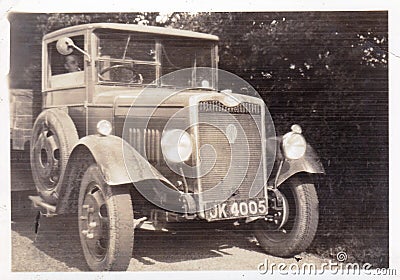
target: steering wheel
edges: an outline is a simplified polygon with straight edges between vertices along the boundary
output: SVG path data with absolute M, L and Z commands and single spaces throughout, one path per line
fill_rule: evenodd
M 115 69 L 126 69 L 132 72 L 132 74 L 131 79 L 122 82 L 127 82 L 131 83 L 135 82 L 139 84 L 142 84 L 143 82 L 143 76 L 139 73 L 138 73 L 136 69 L 132 66 L 121 64 L 115 64 L 117 65 L 110 66 L 105 68 L 100 71 L 99 76 L 102 80 L 106 80 L 104 76 L 102 75 L 105 74 L 105 73 Z

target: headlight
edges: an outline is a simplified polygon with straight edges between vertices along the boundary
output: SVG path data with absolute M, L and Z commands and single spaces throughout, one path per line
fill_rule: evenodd
M 97 123 L 97 131 L 100 135 L 105 136 L 110 135 L 112 131 L 112 126 L 110 122 L 106 120 L 102 120 Z
M 191 138 L 189 134 L 183 130 L 178 129 L 175 129 L 164 132 L 161 141 L 161 146 L 164 157 L 168 160 L 176 163 L 183 162 L 189 159 L 192 153 L 192 142 Z
M 209 81 L 204 79 L 204 80 L 201 81 L 201 87 L 205 88 L 209 88 L 210 86 L 210 85 Z
M 289 159 L 298 159 L 304 156 L 306 149 L 306 142 L 303 136 L 300 134 L 292 131 L 284 135 L 282 145 L 285 156 Z

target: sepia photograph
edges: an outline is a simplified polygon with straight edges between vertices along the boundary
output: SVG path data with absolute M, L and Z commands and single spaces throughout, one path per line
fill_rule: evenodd
M 389 235 L 389 60 L 399 58 L 389 51 L 389 10 L 297 11 L 130 12 L 7 12 L 10 44 L 8 82 L 9 129 L 10 221 L 11 272 L 67 272 L 66 278 L 80 271 L 176 272 L 189 271 L 251 271 L 262 277 L 270 275 L 372 275 L 397 276 L 400 272 L 390 265 L 400 260 L 391 258 Z

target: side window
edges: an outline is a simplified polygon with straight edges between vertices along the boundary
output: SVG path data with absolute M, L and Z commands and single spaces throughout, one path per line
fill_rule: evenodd
M 67 87 L 80 85 L 84 85 L 84 59 L 83 54 L 75 49 L 73 49 L 72 53 L 68 55 L 63 55 L 58 52 L 56 46 L 57 41 L 48 44 L 49 68 L 49 87 L 54 88 Z M 84 36 L 82 35 L 80 36 L 76 36 L 70 37 L 78 48 L 84 49 Z

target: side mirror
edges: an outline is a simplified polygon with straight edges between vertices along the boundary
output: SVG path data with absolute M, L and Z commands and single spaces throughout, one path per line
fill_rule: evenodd
M 67 37 L 63 37 L 57 41 L 56 46 L 57 51 L 62 55 L 68 55 L 72 53 L 73 51 L 73 49 L 75 49 L 86 56 L 87 56 L 88 59 L 90 63 L 91 62 L 91 58 L 89 54 L 74 44 L 73 40 L 71 38 Z
M 71 38 L 67 38 L 69 37 L 65 37 L 60 39 L 59 39 L 56 44 L 57 51 L 62 55 L 68 55 L 72 53 L 75 45 Z

